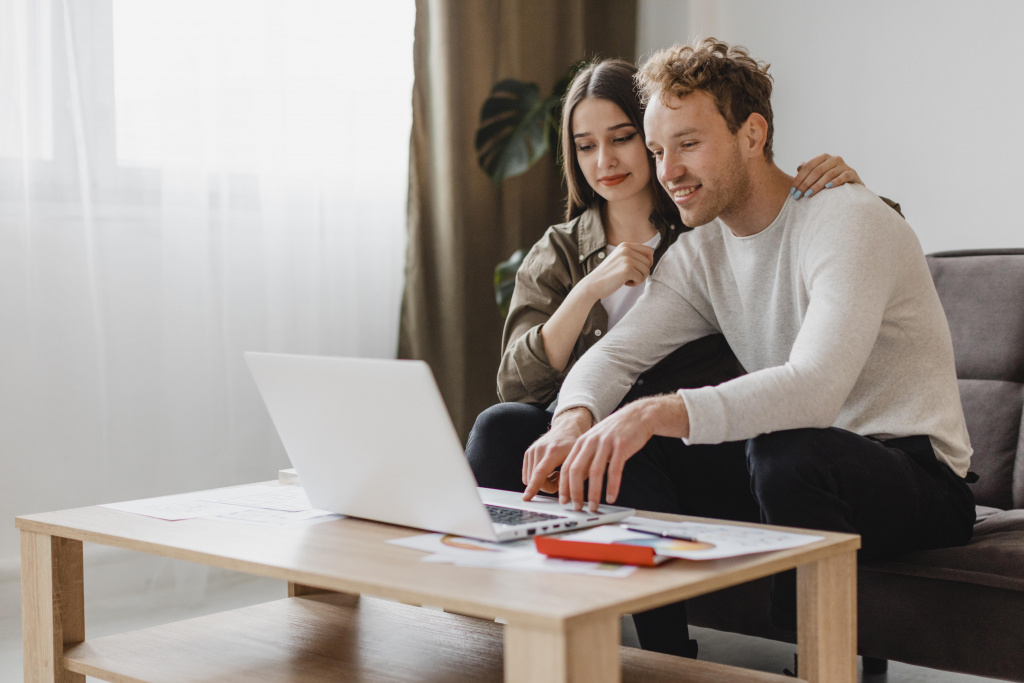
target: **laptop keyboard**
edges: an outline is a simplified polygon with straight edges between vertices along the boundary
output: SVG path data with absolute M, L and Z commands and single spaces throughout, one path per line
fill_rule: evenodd
M 509 508 L 488 504 L 484 506 L 487 508 L 493 523 L 509 525 L 517 525 L 548 520 L 559 519 L 565 519 L 565 516 L 535 512 L 523 509 Z

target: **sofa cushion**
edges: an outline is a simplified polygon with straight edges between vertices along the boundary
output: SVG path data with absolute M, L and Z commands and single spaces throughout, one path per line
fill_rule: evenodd
M 979 475 L 979 479 L 972 487 L 978 505 L 1008 509 L 1022 506 L 1024 482 L 1014 482 L 1015 465 L 1020 447 L 1022 412 L 1024 408 L 1024 385 L 1013 382 L 991 380 L 963 379 L 958 381 L 961 400 L 974 454 L 969 468 Z
M 928 256 L 928 263 L 951 330 L 958 378 L 989 379 L 1024 382 L 1024 314 L 1020 303 L 1024 300 L 1024 250 L 1004 250 L 987 253 L 950 252 Z
M 996 588 L 1024 591 L 1024 510 L 1009 510 L 979 509 L 979 521 L 975 524 L 973 539 L 965 546 L 935 549 L 906 553 L 891 559 L 868 562 L 861 564 L 862 571 L 871 571 L 982 585 Z
M 1007 680 L 1024 681 L 1024 631 L 1020 628 L 1021 616 L 1024 612 L 1024 592 L 980 585 L 861 570 L 858 589 L 858 648 L 861 654 L 911 663 L 915 665 Z M 923 681 L 938 677 L 925 674 L 917 680 Z

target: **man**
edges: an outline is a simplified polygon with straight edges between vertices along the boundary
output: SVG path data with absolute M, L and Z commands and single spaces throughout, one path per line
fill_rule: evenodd
M 646 105 L 645 124 L 648 147 L 656 159 L 659 180 L 675 202 L 686 225 L 701 226 L 682 236 L 664 257 L 638 304 L 603 340 L 580 359 L 564 383 L 551 430 L 527 451 L 524 463 L 525 498 L 557 489 L 563 502 L 594 506 L 602 499 L 644 509 L 746 519 L 756 516 L 766 523 L 862 534 L 862 557 L 879 557 L 907 550 L 966 543 L 974 525 L 974 500 L 966 481 L 971 452 L 958 393 L 949 330 L 916 235 L 901 218 L 862 186 L 848 185 L 799 203 L 790 198 L 791 179 L 772 162 L 771 80 L 766 67 L 740 49 L 709 38 L 695 47 L 676 47 L 654 54 L 637 76 Z M 609 415 L 640 373 L 682 344 L 720 330 L 749 374 L 722 384 L 639 400 Z M 795 628 L 795 585 L 791 576 L 775 585 L 771 615 L 777 624 Z

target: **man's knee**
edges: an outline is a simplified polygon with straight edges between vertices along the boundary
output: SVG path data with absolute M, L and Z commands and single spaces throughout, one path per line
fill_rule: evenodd
M 809 460 L 813 461 L 816 456 L 823 451 L 823 438 L 829 430 L 807 428 L 781 431 L 761 435 L 747 441 L 746 452 L 748 467 L 752 470 L 766 468 L 771 469 L 796 467 Z
M 807 428 L 769 433 L 748 440 L 746 447 L 747 465 L 758 500 L 774 493 L 784 495 L 794 481 L 800 480 L 817 479 L 830 464 L 827 444 L 828 430 Z

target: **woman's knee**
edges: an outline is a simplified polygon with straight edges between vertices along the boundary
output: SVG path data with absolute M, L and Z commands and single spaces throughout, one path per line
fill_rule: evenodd
M 528 447 L 548 429 L 551 413 L 531 405 L 514 403 L 504 403 L 489 407 L 479 415 L 469 436 L 466 448 L 466 454 L 478 483 L 483 486 L 512 490 L 522 490 L 521 477 L 522 457 Z
M 474 424 L 473 431 L 480 429 L 487 430 L 501 429 L 522 422 L 533 422 L 539 419 L 546 419 L 540 415 L 545 414 L 549 421 L 551 416 L 545 410 L 529 404 L 509 402 L 511 403 L 500 403 L 489 407 L 479 414 Z
M 467 449 L 475 442 L 490 448 L 510 443 L 518 443 L 536 434 L 535 438 L 544 433 L 550 423 L 551 415 L 543 409 L 528 404 L 514 403 L 501 403 L 488 408 L 479 414 L 470 433 Z

